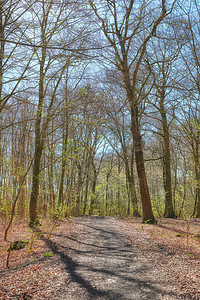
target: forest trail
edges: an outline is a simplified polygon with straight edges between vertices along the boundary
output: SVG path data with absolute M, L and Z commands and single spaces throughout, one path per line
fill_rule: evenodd
M 172 283 L 167 280 L 165 274 L 156 274 L 156 265 L 152 265 L 152 261 L 143 255 L 141 251 L 133 247 L 127 236 L 120 232 L 116 219 L 107 217 L 98 217 L 93 216 L 89 217 L 76 218 L 75 223 L 79 228 L 80 231 L 69 237 L 64 240 L 62 236 L 57 238 L 51 245 L 53 252 L 59 255 L 69 275 L 65 285 L 59 291 L 55 291 L 51 298 L 55 299 L 78 300 L 102 299 L 111 300 L 162 299 L 181 299 L 173 289 Z M 190 300 L 196 298 L 186 298 Z M 70 238 L 70 249 L 69 246 L 69 240 Z
M 89 216 L 81 216 L 48 223 L 44 221 L 38 233 L 37 231 L 30 251 L 30 245 L 20 250 L 12 251 L 8 269 L 5 265 L 7 254 L 6 250 L 11 242 L 0 243 L 0 299 L 7 300 L 23 299 L 30 300 L 137 300 L 145 299 L 154 300 L 170 300 L 187 299 L 200 300 L 200 240 L 199 236 L 200 220 L 196 219 L 190 221 L 189 237 L 185 220 L 159 219 L 156 225 L 141 224 L 142 218 L 126 219 L 120 219 L 113 217 Z M 22 238 L 32 240 L 33 236 L 28 227 L 16 224 L 12 229 L 9 236 L 10 241 Z M 2 232 L 0 238 L 4 238 Z

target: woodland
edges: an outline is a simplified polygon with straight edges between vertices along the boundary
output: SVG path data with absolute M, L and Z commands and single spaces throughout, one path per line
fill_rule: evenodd
M 10 222 L 15 217 L 28 220 L 30 226 L 37 224 L 41 216 L 53 218 L 74 216 L 88 214 L 115 216 L 143 216 L 143 222 L 155 223 L 155 217 L 200 217 L 200 159 L 199 155 L 200 139 L 199 99 L 200 91 L 200 59 L 199 55 L 200 7 L 198 1 L 153 1 L 141 0 L 105 1 L 19 0 L 2 0 L 0 4 L 0 216 Z
M 0 0 L 0 233 L 0 299 L 153 299 L 199 299 L 200 214 L 200 3 L 196 0 L 27 0 Z M 132 297 L 130 284 L 136 284 L 139 297 Z M 92 267 L 82 274 L 83 261 Z M 128 275 L 127 259 L 130 255 L 130 271 Z M 105 279 L 101 290 L 101 278 Z

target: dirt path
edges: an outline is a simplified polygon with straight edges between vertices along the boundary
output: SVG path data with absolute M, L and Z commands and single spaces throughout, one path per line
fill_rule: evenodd
M 159 219 L 157 225 L 143 225 L 140 218 L 130 219 L 119 219 L 112 217 L 98 217 L 92 216 L 60 220 L 56 223 L 43 223 L 39 235 L 35 234 L 35 240 L 30 250 L 30 245 L 20 250 L 12 251 L 9 263 L 9 268 L 5 267 L 7 255 L 6 250 L 10 242 L 0 243 L 0 299 L 5 300 L 89 300 L 135 300 L 139 299 L 160 300 L 188 300 L 200 300 L 200 220 L 191 220 L 189 229 L 190 235 L 188 235 L 188 227 L 185 220 Z M 10 241 L 33 238 L 29 228 L 22 225 L 15 225 L 9 237 Z M 49 239 L 49 232 L 52 233 Z
M 63 236 L 54 237 L 53 242 L 49 245 L 52 249 L 60 258 L 68 275 L 63 285 L 51 295 L 52 299 L 81 300 L 99 299 L 112 300 L 158 299 L 199 299 L 188 296 L 183 298 L 178 295 L 173 287 L 173 277 L 171 283 L 164 273 L 159 274 L 155 263 L 153 266 L 151 259 L 144 256 L 143 253 L 132 246 L 127 236 L 120 233 L 119 225 L 114 218 L 102 217 L 84 217 L 75 219 L 76 228 L 79 230 L 74 235 L 63 239 Z M 166 252 L 164 256 L 171 255 Z

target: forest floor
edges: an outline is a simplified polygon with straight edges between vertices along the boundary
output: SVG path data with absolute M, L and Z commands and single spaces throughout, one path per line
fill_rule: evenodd
M 122 219 L 111 217 L 89 216 L 60 220 L 55 224 L 44 220 L 39 234 L 31 231 L 25 224 L 17 224 L 13 225 L 8 235 L 8 241 L 3 243 L 3 232 L 6 224 L 0 224 L 0 299 L 39 299 L 88 300 L 93 299 L 100 300 L 156 299 L 200 299 L 200 219 L 187 222 L 183 220 L 159 219 L 156 225 L 141 224 L 141 218 L 127 219 Z M 5 267 L 8 255 L 7 249 L 12 241 L 21 240 L 30 240 L 24 249 L 11 251 L 8 263 L 9 267 Z

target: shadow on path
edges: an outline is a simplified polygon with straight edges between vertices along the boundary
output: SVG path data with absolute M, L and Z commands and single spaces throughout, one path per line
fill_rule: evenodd
M 67 241 L 69 238 L 59 237 L 57 242 L 43 238 L 52 251 L 59 256 L 64 265 L 66 271 L 70 278 L 60 292 L 55 292 L 52 299 L 71 299 L 75 300 L 90 299 L 120 300 L 163 299 L 163 295 L 171 297 L 167 299 L 177 299 L 175 294 L 171 292 L 167 293 L 162 288 L 166 283 L 163 281 L 155 282 L 153 275 L 153 267 L 136 249 L 134 250 L 126 237 L 116 231 L 109 218 L 89 217 L 87 218 L 76 218 L 75 223 L 81 225 L 82 231 L 78 233 L 71 239 L 72 245 L 68 246 Z

